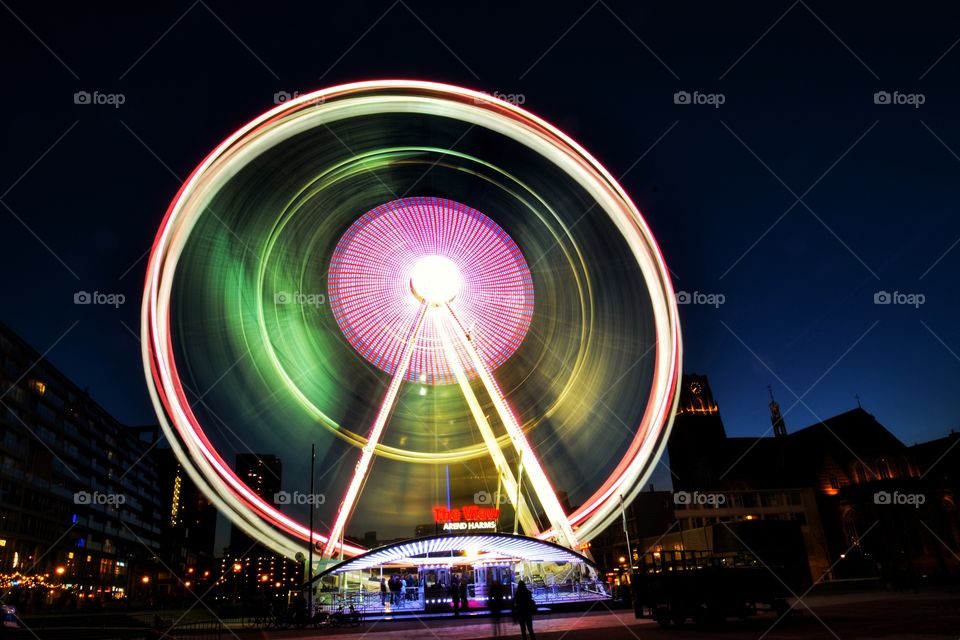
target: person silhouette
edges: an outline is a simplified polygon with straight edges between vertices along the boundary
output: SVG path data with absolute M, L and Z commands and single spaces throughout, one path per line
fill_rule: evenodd
M 451 578 L 450 588 L 450 592 L 454 616 L 459 616 L 460 598 L 459 577 L 455 575 Z
M 530 640 L 535 640 L 535 635 L 532 623 L 533 615 L 536 610 L 536 604 L 530 591 L 523 580 L 519 580 L 514 597 L 514 609 L 516 621 L 521 630 L 522 639 L 526 640 L 528 629 L 530 636 Z
M 498 580 L 493 580 L 489 586 L 488 591 L 488 604 L 491 616 L 491 625 L 493 637 L 501 637 L 501 616 L 503 605 L 503 596 L 504 592 L 502 583 Z

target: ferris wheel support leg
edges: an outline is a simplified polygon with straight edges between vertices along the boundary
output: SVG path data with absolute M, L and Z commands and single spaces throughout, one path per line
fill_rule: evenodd
M 364 484 L 373 459 L 374 452 L 391 414 L 401 385 L 407 374 L 415 346 L 423 326 L 427 308 L 425 302 L 420 308 L 411 326 L 397 366 L 364 447 L 349 486 L 340 507 L 323 552 L 323 556 L 332 557 Z
M 553 533 L 563 545 L 575 550 L 579 548 L 575 534 L 552 486 L 498 385 L 448 304 L 441 307 L 455 335 L 488 393 L 506 430 L 523 462 L 524 467 L 532 487 L 551 524 Z
M 540 532 L 532 513 L 523 496 L 519 493 L 517 481 L 498 443 L 495 435 L 470 384 L 466 373 L 456 353 L 447 330 L 444 326 L 444 319 L 439 312 L 431 314 L 443 347 L 445 358 L 459 385 L 489 452 L 504 488 L 512 503 L 523 530 L 530 536 L 537 536 Z

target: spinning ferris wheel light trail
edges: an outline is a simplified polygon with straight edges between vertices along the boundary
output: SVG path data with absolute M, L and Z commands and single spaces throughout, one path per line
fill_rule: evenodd
M 554 126 L 522 108 L 480 92 L 444 84 L 405 80 L 378 80 L 331 87 L 277 105 L 223 140 L 190 174 L 166 211 L 148 260 L 141 319 L 144 370 L 160 426 L 186 473 L 235 526 L 274 551 L 293 558 L 309 544 L 325 555 L 359 556 L 367 550 L 343 536 L 347 525 L 414 527 L 437 502 L 444 469 L 457 469 L 453 491 L 463 497 L 496 483 L 508 497 L 523 533 L 570 547 L 590 540 L 619 517 L 619 496 L 627 503 L 638 494 L 664 448 L 678 396 L 681 346 L 675 297 L 665 262 L 646 222 L 623 188 L 587 150 Z M 309 530 L 296 508 L 283 509 L 256 492 L 231 467 L 229 455 L 257 450 L 285 455 L 295 467 L 298 453 L 314 443 L 329 465 L 356 460 L 354 469 L 338 468 L 343 501 L 322 507 L 331 531 Z M 611 429 L 593 416 L 589 399 L 628 381 L 631 390 L 609 399 L 629 429 Z M 191 405 L 185 387 L 214 388 L 201 407 Z M 559 488 L 578 506 L 566 513 L 557 497 Z M 221 414 L 243 438 L 224 435 Z

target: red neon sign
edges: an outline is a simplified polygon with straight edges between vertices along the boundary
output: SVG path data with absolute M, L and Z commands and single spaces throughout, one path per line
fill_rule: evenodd
M 500 509 L 492 507 L 483 507 L 472 505 L 468 505 L 461 508 L 455 508 L 449 509 L 442 506 L 436 506 L 432 509 L 435 523 L 441 524 L 455 522 L 478 522 L 495 521 L 499 519 L 500 515 Z

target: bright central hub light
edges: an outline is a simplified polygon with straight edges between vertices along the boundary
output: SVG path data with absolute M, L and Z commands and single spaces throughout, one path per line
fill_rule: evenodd
M 429 255 L 417 260 L 411 271 L 411 289 L 416 296 L 429 304 L 436 305 L 442 305 L 452 300 L 458 293 L 463 283 L 460 270 L 454 262 L 448 258 L 438 255 Z

